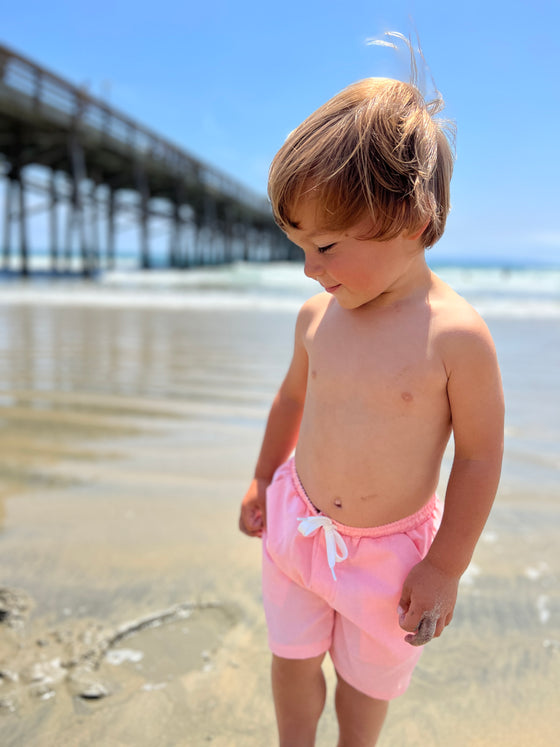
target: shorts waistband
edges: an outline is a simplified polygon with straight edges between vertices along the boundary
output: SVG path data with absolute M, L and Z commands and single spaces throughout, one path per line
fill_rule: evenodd
M 434 493 L 428 502 L 415 513 L 402 519 L 387 524 L 370 527 L 354 527 L 343 524 L 330 517 L 332 524 L 340 534 L 357 537 L 382 537 L 410 531 L 421 525 L 430 518 L 434 516 L 438 501 L 437 494 Z M 318 515 L 323 515 L 312 503 L 306 493 L 297 473 L 294 456 L 287 463 L 291 473 L 294 489 L 313 514 Z

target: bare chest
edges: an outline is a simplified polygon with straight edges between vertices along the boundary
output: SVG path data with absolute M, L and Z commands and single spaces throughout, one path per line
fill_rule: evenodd
M 326 314 L 321 321 L 308 330 L 306 342 L 309 360 L 308 395 L 317 400 L 368 411 L 375 407 L 376 412 L 415 412 L 440 402 L 445 395 L 447 382 L 445 369 L 430 332 L 429 320 L 407 316 L 390 315 L 359 319 L 330 317 Z

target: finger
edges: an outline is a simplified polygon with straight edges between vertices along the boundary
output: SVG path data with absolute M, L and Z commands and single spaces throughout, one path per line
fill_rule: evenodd
M 440 637 L 445 627 L 445 620 L 441 617 L 437 622 L 436 628 L 433 637 L 436 638 Z
M 405 641 L 411 645 L 416 646 L 424 645 L 430 641 L 434 637 L 439 618 L 437 616 L 428 614 L 423 616 L 417 628 L 416 632 L 405 637 Z
M 241 515 L 238 522 L 239 530 L 243 533 L 247 535 L 251 535 L 249 531 L 246 527 L 243 518 L 243 516 Z
M 433 637 L 436 638 L 440 637 L 445 629 L 450 623 L 453 617 L 452 613 L 444 617 L 440 617 L 437 622 L 436 629 Z
M 250 516 L 248 522 L 242 512 L 239 519 L 239 528 L 241 532 L 249 536 L 261 536 L 262 532 L 262 522 L 257 519 L 259 518 Z
M 412 633 L 416 632 L 422 620 L 424 613 L 413 609 L 409 609 L 404 614 L 401 607 L 399 609 L 399 625 L 404 630 Z
M 398 611 L 399 617 L 404 616 L 409 611 L 411 600 L 411 596 L 406 587 L 403 587 L 398 605 Z
M 246 525 L 244 517 L 242 513 L 239 519 L 239 528 L 242 532 L 250 537 L 252 537 L 258 529 L 255 529 Z

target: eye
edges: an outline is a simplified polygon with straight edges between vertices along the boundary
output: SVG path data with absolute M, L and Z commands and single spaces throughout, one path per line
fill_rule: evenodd
M 326 252 L 335 245 L 335 242 L 332 243 L 321 247 L 317 247 L 318 252 L 320 253 L 324 253 Z

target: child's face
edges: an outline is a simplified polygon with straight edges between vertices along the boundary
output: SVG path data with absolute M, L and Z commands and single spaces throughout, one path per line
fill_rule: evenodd
M 386 241 L 359 238 L 367 234 L 372 227 L 371 218 L 367 217 L 344 232 L 329 231 L 319 228 L 316 203 L 310 199 L 299 205 L 293 217 L 297 227 L 287 230 L 288 237 L 305 252 L 305 274 L 319 282 L 327 292 L 332 294 L 343 308 L 352 309 L 358 308 L 384 296 L 387 301 L 406 297 L 415 288 L 419 278 L 418 274 L 426 271 L 424 252 L 417 236 L 406 236 L 402 234 L 393 239 Z

